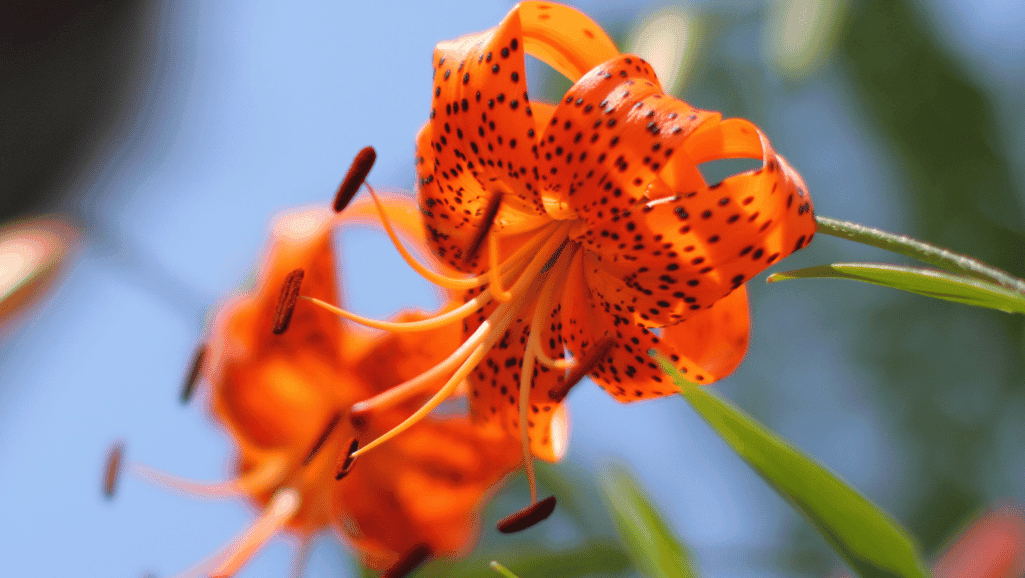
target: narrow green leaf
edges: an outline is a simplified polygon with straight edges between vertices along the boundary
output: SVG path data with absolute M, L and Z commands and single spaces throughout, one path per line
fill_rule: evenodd
M 980 261 L 906 236 L 895 234 L 858 224 L 819 216 L 817 220 L 817 232 L 846 239 L 911 257 L 932 265 L 944 268 L 950 271 L 993 282 L 1025 294 L 1025 282 Z
M 482 554 L 473 554 L 457 561 L 443 559 L 434 561 L 420 570 L 417 578 L 481 578 L 481 566 L 488 565 L 492 559 L 501 559 L 509 566 L 517 569 L 517 573 L 524 578 L 568 578 L 619 577 L 631 569 L 631 559 L 618 543 L 609 541 L 589 541 L 577 547 L 559 548 L 543 546 L 536 543 L 523 543 L 488 553 L 486 557 Z
M 490 562 L 490 567 L 498 573 L 505 578 L 519 578 L 514 573 L 509 570 L 504 566 L 498 562 L 494 560 Z
M 680 389 L 685 399 L 730 446 L 745 461 L 804 516 L 860 577 L 867 578 L 928 578 L 929 573 L 914 542 L 901 526 L 862 495 L 826 468 L 801 453 L 738 408 L 684 379 L 668 361 L 660 359 L 663 368 Z
M 766 281 L 771 282 L 800 278 L 833 278 L 857 280 L 911 292 L 930 297 L 1014 313 L 1025 313 L 1025 295 L 989 282 L 934 270 L 891 265 L 863 263 L 838 263 L 773 274 Z
M 694 570 L 688 550 L 678 539 L 649 498 L 635 480 L 624 468 L 613 468 L 603 482 L 602 487 L 604 500 L 611 510 L 621 537 L 639 571 L 652 578 L 697 578 L 698 573 Z

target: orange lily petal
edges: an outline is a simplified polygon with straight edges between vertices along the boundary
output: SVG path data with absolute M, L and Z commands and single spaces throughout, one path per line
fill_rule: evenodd
M 695 313 L 683 322 L 665 328 L 662 333 L 662 342 L 691 363 L 701 368 L 707 377 L 700 382 L 705 384 L 716 381 L 730 374 L 738 367 L 746 352 L 750 333 L 750 318 L 746 288 L 742 285 L 707 309 Z
M 460 234 L 460 230 L 480 228 L 482 216 L 493 194 L 503 194 L 502 209 L 495 221 L 497 230 L 526 230 L 543 224 L 544 206 L 530 176 L 534 168 L 536 135 L 531 105 L 526 88 L 520 20 L 514 11 L 497 27 L 485 32 L 438 44 L 434 54 L 435 69 L 431 119 L 418 136 L 418 167 L 422 206 L 425 210 L 425 219 L 438 253 L 455 266 L 462 257 L 471 234 Z
M 718 114 L 695 109 L 682 101 L 665 96 L 650 66 L 636 55 L 622 55 L 595 68 L 586 74 L 568 91 L 545 128 L 539 148 L 539 174 L 547 192 L 573 208 L 577 217 L 585 219 L 590 226 L 596 227 L 632 207 L 646 197 L 647 190 L 657 179 L 660 171 L 683 145 L 688 135 L 704 123 L 718 118 Z
M 550 65 L 574 82 L 595 66 L 618 55 L 619 51 L 601 27 L 584 14 L 568 6 L 546 2 L 529 1 L 518 4 L 511 13 L 518 14 L 521 24 L 526 52 Z

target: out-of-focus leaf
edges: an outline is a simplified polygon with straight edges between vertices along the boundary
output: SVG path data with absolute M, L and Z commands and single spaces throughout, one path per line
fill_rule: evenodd
M 627 546 L 636 567 L 647 576 L 654 578 L 698 578 L 688 550 L 677 538 L 647 495 L 628 472 L 621 468 L 613 468 L 603 482 L 603 497 L 612 512 L 622 540 Z
M 769 3 L 769 13 L 765 23 L 765 50 L 771 62 L 788 78 L 799 79 L 809 76 L 829 60 L 836 47 L 836 35 L 846 9 L 846 0 L 779 0 Z
M 904 255 L 951 271 L 994 282 L 1009 288 L 1025 293 L 1025 282 L 975 259 L 902 235 L 898 235 L 870 227 L 854 223 L 818 216 L 816 219 L 819 233 L 835 236 Z
M 75 250 L 78 235 L 75 228 L 59 217 L 42 217 L 4 226 L 0 231 L 0 325 L 43 298 L 62 271 Z
M 704 27 L 700 16 L 692 9 L 682 6 L 662 6 L 641 19 L 630 33 L 625 43 L 626 51 L 638 54 L 649 62 L 667 93 L 674 94 L 682 90 L 685 86 L 701 44 Z
M 535 543 L 520 545 L 516 547 L 488 553 L 486 558 L 481 555 L 473 554 L 466 558 L 453 562 L 442 560 L 430 563 L 417 574 L 417 578 L 480 578 L 483 573 L 482 568 L 489 565 L 492 559 L 501 559 L 507 565 L 515 569 L 517 574 L 524 578 L 569 578 L 605 576 L 609 577 L 620 576 L 632 567 L 630 557 L 618 543 L 594 541 L 578 547 L 557 549 L 541 546 Z
M 498 562 L 493 560 L 490 564 L 491 568 L 505 578 L 520 578 L 517 576 L 501 564 Z
M 867 578 L 920 578 L 929 576 L 918 549 L 910 537 L 900 525 L 862 495 L 826 468 L 798 451 L 738 408 L 684 379 L 668 361 L 660 359 L 663 368 L 680 389 L 685 399 L 731 447 L 746 462 L 805 517 L 858 575 Z
M 827 278 L 850 279 L 902 290 L 930 297 L 1009 312 L 1025 313 L 1025 296 L 989 282 L 933 270 L 892 265 L 857 263 L 838 263 L 773 274 L 766 281 L 771 282 L 801 278 Z

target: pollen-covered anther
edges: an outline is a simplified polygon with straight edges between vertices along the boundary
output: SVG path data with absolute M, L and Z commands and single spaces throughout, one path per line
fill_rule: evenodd
M 593 347 L 586 354 L 581 361 L 575 365 L 565 380 L 549 391 L 549 398 L 556 403 L 563 401 L 573 387 L 594 370 L 598 363 L 606 358 L 615 344 L 615 340 L 607 335 L 597 341 Z
M 303 269 L 297 269 L 290 272 L 283 283 L 276 310 L 273 328 L 273 333 L 279 335 L 286 331 L 291 320 L 298 298 L 301 285 L 304 275 Z
M 515 533 L 529 528 L 548 518 L 554 511 L 556 504 L 556 500 L 555 496 L 552 496 L 540 501 L 501 520 L 497 525 L 497 529 L 503 533 Z
M 502 197 L 501 193 L 494 193 L 489 201 L 482 218 L 482 224 L 476 231 L 467 248 L 463 258 L 464 263 L 468 263 L 474 260 L 491 230 L 501 205 Z
M 381 578 L 402 578 L 408 575 L 425 562 L 432 556 L 433 552 L 429 545 L 421 543 L 416 545 L 408 551 L 395 563 L 382 573 Z
M 317 455 L 335 430 L 341 419 L 341 412 L 336 412 L 331 418 L 325 428 L 319 436 L 302 462 L 303 467 L 308 465 Z
M 117 441 L 109 449 L 105 465 L 103 481 L 103 491 L 105 496 L 108 500 L 113 498 L 120 478 L 125 448 L 123 442 Z
M 342 212 L 352 200 L 365 181 L 376 160 L 376 150 L 369 146 L 360 150 L 355 157 L 335 196 L 333 208 L 336 213 Z
M 352 469 L 356 457 L 353 455 L 359 447 L 359 443 L 357 438 L 353 437 L 349 442 L 347 451 L 345 455 L 340 457 L 335 477 L 336 480 L 340 480 L 349 474 Z
M 207 347 L 205 343 L 199 345 L 194 353 L 189 371 L 180 393 L 180 400 L 183 405 L 188 404 L 195 392 L 203 367 L 204 360 L 207 352 Z

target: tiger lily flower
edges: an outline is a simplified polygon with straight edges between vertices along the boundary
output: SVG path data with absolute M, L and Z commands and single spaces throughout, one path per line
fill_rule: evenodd
M 392 233 L 392 240 L 409 263 L 432 282 L 463 295 L 463 304 L 417 324 L 391 325 L 339 314 L 391 331 L 414 331 L 462 322 L 463 343 L 442 362 L 421 375 L 354 406 L 352 415 L 371 418 L 406 399 L 429 392 L 434 396 L 396 428 L 355 452 L 365 455 L 414 424 L 468 381 L 472 415 L 478 423 L 497 424 L 521 441 L 535 504 L 531 456 L 554 461 L 565 451 L 565 426 L 561 403 L 569 388 L 586 374 L 619 401 L 628 402 L 677 393 L 649 353 L 652 349 L 669 359 L 693 382 L 708 385 L 735 370 L 748 344 L 749 320 L 745 281 L 808 243 L 816 230 L 812 204 L 803 181 L 753 123 L 697 109 L 664 93 L 651 67 L 639 56 L 622 54 L 597 24 L 573 8 L 547 2 L 522 2 L 495 28 L 436 46 L 430 118 L 417 137 L 418 200 L 430 248 L 442 262 L 467 276 L 440 275 L 417 262 Z M 524 54 L 536 56 L 575 83 L 556 105 L 530 100 L 526 84 Z M 762 166 L 709 185 L 698 170 L 700 164 L 723 158 L 760 159 Z M 441 375 L 448 379 L 440 389 L 427 385 Z
M 385 575 L 396 577 L 426 555 L 455 555 L 464 551 L 476 535 L 478 509 L 487 493 L 520 462 L 519 444 L 500 431 L 482 429 L 466 416 L 434 417 L 419 422 L 405 437 L 352 465 L 351 452 L 359 442 L 367 442 L 402 422 L 423 400 L 412 398 L 376 416 L 373 424 L 357 432 L 345 417 L 351 405 L 423 372 L 459 344 L 458 327 L 442 327 L 418 334 L 372 335 L 345 327 L 336 316 L 315 308 L 299 309 L 289 321 L 289 332 L 278 335 L 271 332 L 282 284 L 298 269 L 305 271 L 302 288 L 310 295 L 333 301 L 339 300 L 332 235 L 339 223 L 377 216 L 357 206 L 339 217 L 327 207 L 288 213 L 278 218 L 254 290 L 223 305 L 217 312 L 208 341 L 182 396 L 191 398 L 194 379 L 202 378 L 209 386 L 209 403 L 214 418 L 226 430 L 237 448 L 236 478 L 224 483 L 206 484 L 182 480 L 140 464 L 135 469 L 145 476 L 178 489 L 202 495 L 245 498 L 263 513 L 251 528 L 191 572 L 223 577 L 235 573 L 268 538 L 287 530 L 305 545 L 315 532 L 331 527 L 371 568 L 392 568 Z M 397 198 L 387 201 L 390 217 L 419 229 L 413 202 Z M 409 322 L 422 315 L 410 311 L 399 318 Z

